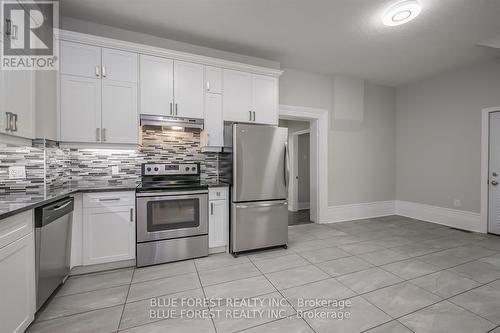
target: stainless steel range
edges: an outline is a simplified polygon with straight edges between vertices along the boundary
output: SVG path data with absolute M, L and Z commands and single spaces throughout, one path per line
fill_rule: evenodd
M 136 250 L 137 266 L 139 267 L 199 257 L 208 256 L 208 187 L 200 182 L 200 171 L 199 164 L 194 163 L 190 164 L 143 164 L 141 172 L 142 181 L 136 191 L 137 215 L 137 245 Z

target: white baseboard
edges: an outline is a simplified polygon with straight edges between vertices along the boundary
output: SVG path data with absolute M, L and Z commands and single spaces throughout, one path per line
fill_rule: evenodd
M 327 216 L 324 222 L 320 223 L 331 223 L 370 218 L 384 216 L 393 215 L 395 210 L 394 201 L 390 200 L 391 201 L 385 201 L 365 203 L 333 206 L 329 206 L 328 209 Z
M 395 214 L 421 220 L 440 224 L 456 228 L 472 231 L 484 233 L 486 232 L 486 226 L 482 226 L 481 223 L 480 214 L 474 212 L 452 209 L 429 205 L 411 202 L 396 200 L 395 203 Z

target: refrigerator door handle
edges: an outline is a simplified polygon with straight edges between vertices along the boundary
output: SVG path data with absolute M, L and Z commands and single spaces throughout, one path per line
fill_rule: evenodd
M 289 155 L 288 144 L 289 143 L 285 142 L 284 161 L 284 179 L 285 187 L 288 188 L 289 178 Z
M 285 201 L 280 201 L 263 203 L 245 204 L 238 204 L 234 207 L 239 208 L 249 208 L 268 207 L 272 207 L 277 206 L 288 205 L 288 203 L 285 199 Z

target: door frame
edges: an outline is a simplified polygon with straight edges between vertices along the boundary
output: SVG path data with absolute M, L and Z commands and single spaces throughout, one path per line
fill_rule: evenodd
M 298 174 L 298 139 L 299 135 L 310 134 L 310 129 L 306 129 L 292 133 L 291 137 L 289 137 L 288 144 L 289 148 L 290 160 L 290 178 L 288 191 L 289 205 L 289 211 L 296 211 L 300 210 L 298 199 L 298 183 L 296 177 Z M 309 164 L 312 164 L 311 159 Z M 311 147 L 308 148 L 311 149 Z
M 308 121 L 310 124 L 310 159 L 311 163 L 310 172 L 310 220 L 317 223 L 328 223 L 328 141 L 329 111 L 324 109 L 286 105 L 280 105 L 279 110 L 279 118 L 289 120 Z
M 489 121 L 490 113 L 496 112 L 500 112 L 500 106 L 495 107 L 482 109 L 481 129 L 482 127 L 481 136 L 481 201 L 480 218 L 481 224 L 479 230 L 480 232 L 487 233 L 488 231 L 488 208 L 489 194 L 488 190 L 489 158 Z

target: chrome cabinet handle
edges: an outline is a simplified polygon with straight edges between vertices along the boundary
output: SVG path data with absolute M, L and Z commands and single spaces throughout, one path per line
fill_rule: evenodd
M 4 113 L 6 114 L 6 126 L 5 130 L 8 131 L 12 130 L 11 129 L 12 124 L 11 123 L 11 118 L 12 114 L 13 113 L 9 112 Z
M 101 129 L 102 133 L 102 141 L 106 141 L 106 128 L 103 128 Z
M 98 77 L 100 76 L 100 70 L 99 66 L 95 66 L 95 76 Z
M 130 208 L 130 222 L 134 222 L 133 215 L 134 209 L 132 208 Z
M 253 112 L 253 121 L 257 120 L 256 119 L 256 114 L 254 110 Z
M 106 68 L 105 66 L 102 66 L 102 75 L 103 77 L 107 77 L 107 73 Z
M 99 142 L 101 141 L 101 132 L 100 128 L 96 128 L 96 141 Z
M 5 22 L 5 35 L 10 37 L 12 34 L 12 23 L 11 19 L 6 19 Z
M 249 111 L 249 121 L 252 121 L 252 111 Z
M 121 199 L 119 198 L 99 198 L 98 201 L 103 202 L 118 201 Z
M 18 116 L 17 114 L 12 113 L 11 116 L 11 131 L 13 132 L 17 132 L 18 128 L 17 124 Z
M 214 208 L 214 204 L 213 203 L 209 204 L 211 205 L 211 213 L 209 214 L 213 215 Z
M 210 91 L 210 81 L 207 80 L 207 84 L 206 82 L 207 87 L 207 91 Z
M 178 115 L 178 103 L 175 103 L 175 115 Z
M 249 205 L 238 204 L 237 203 L 236 208 L 251 208 L 268 207 L 272 207 L 277 206 L 288 205 L 288 202 L 286 201 L 282 202 L 273 203 L 255 204 L 247 204 Z
M 491 185 L 496 186 L 498 185 L 498 181 L 494 180 L 492 182 L 491 180 Z
M 173 115 L 173 104 L 174 103 L 170 102 L 170 115 Z

